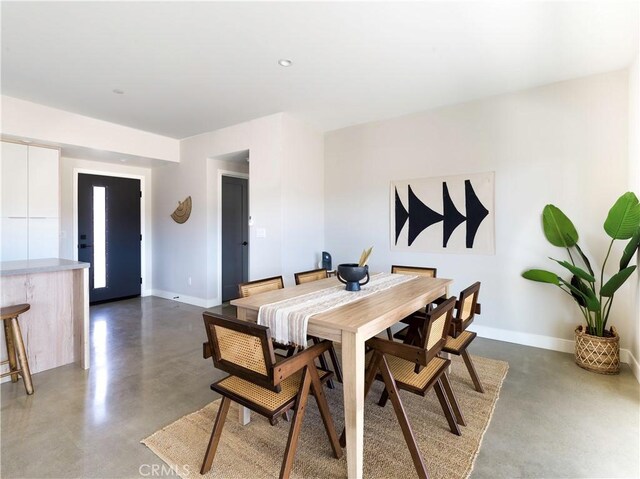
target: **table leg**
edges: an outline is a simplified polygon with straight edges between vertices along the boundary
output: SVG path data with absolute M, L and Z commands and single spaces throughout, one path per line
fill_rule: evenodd
M 239 404 L 238 405 L 238 413 L 239 411 L 238 417 L 239 423 L 243 426 L 248 424 L 249 423 L 251 419 L 250 414 L 251 410 Z
M 342 331 L 342 348 L 343 372 L 345 424 L 346 432 L 346 449 L 348 468 L 348 478 L 353 479 L 361 479 L 363 474 L 363 445 L 364 423 L 364 383 L 365 369 L 364 338 L 358 334 Z

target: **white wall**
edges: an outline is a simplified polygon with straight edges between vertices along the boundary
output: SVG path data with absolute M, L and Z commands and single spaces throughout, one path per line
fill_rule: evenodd
M 294 285 L 294 273 L 316 268 L 324 248 L 324 138 L 322 134 L 304 123 L 299 121 L 286 113 L 283 118 L 283 140 L 284 144 L 282 176 L 282 228 L 284 233 L 282 237 L 282 272 L 286 285 Z
M 105 151 L 175 162 L 180 162 L 179 140 L 72 113 L 7 96 L 1 96 L 2 116 L 2 135 L 31 139 L 44 143 L 52 143 L 60 145 L 70 145 Z
M 319 213 L 323 209 L 322 181 L 322 135 L 283 113 L 279 113 L 230 127 L 184 139 L 181 143 L 181 163 L 154 169 L 154 293 L 160 296 L 172 298 L 180 295 L 179 300 L 207 307 L 218 304 L 218 196 L 217 173 L 219 169 L 246 171 L 246 162 L 220 162 L 215 157 L 248 149 L 250 153 L 249 176 L 249 212 L 255 223 L 250 229 L 249 248 L 249 274 L 251 279 L 290 273 L 313 266 L 315 250 L 323 248 L 322 220 L 310 215 L 301 215 L 299 206 L 285 205 L 285 200 L 298 193 L 298 189 L 308 187 L 309 199 L 304 207 Z M 185 224 L 177 225 L 168 216 L 180 200 L 192 195 L 193 207 L 191 218 Z M 255 237 L 257 229 L 265 229 L 265 238 Z M 284 217 L 290 213 L 294 216 L 295 225 Z M 301 230 L 303 241 L 295 242 Z M 311 175 L 305 176 L 304 171 L 311 171 Z
M 60 163 L 61 227 L 60 258 L 74 259 L 74 254 L 77 250 L 77 242 L 73 232 L 74 218 L 73 206 L 74 202 L 74 180 L 74 169 L 80 169 L 94 174 L 113 175 L 132 175 L 144 178 L 144 206 L 141 229 L 143 236 L 144 254 L 142 258 L 142 272 L 143 278 L 142 295 L 148 295 L 151 291 L 153 249 L 152 226 L 153 217 L 152 212 L 152 169 L 105 163 L 87 160 L 67 158 L 62 157 Z
M 373 244 L 374 248 L 370 263 L 372 270 L 388 271 L 391 264 L 436 266 L 440 277 L 454 278 L 453 294 L 477 280 L 482 281 L 481 300 L 484 312 L 477 320 L 478 328 L 506 339 L 518 338 L 525 343 L 535 335 L 544 336 L 535 344 L 569 349 L 574 329 L 582 317 L 573 302 L 551 286 L 530 282 L 520 277 L 522 271 L 535 266 L 558 271 L 546 256 L 565 258 L 565 252 L 546 243 L 541 227 L 541 211 L 546 203 L 556 204 L 570 216 L 579 230 L 583 247 L 596 263 L 602 263 L 608 238 L 601 227 L 608 210 L 618 196 L 628 189 L 628 97 L 628 74 L 625 70 L 494 97 L 399 118 L 342 129 L 326 134 L 325 199 L 326 247 L 337 263 L 357 260 L 362 249 Z M 391 252 L 389 242 L 389 181 L 395 180 L 481 172 L 495 171 L 496 256 Z M 633 336 L 629 292 L 627 287 L 617 295 L 611 322 L 620 330 L 623 347 L 628 347 Z M 620 244 L 612 254 L 612 273 L 622 248 Z
M 640 55 L 637 54 L 629 70 L 629 189 L 640 195 L 640 76 Z M 636 274 L 630 281 L 631 285 L 631 327 L 632 325 L 630 350 L 634 358 L 634 362 L 630 362 L 636 376 L 640 381 L 640 274 Z

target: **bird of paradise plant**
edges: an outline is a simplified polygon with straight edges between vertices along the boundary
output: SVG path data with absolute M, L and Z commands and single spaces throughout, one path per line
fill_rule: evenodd
M 587 334 L 601 337 L 605 336 L 606 327 L 615 294 L 636 269 L 636 265 L 629 265 L 637 250 L 640 243 L 640 202 L 634 193 L 628 192 L 620 197 L 611 208 L 603 225 L 605 231 L 611 239 L 604 261 L 598 275 L 594 271 L 589 260 L 578 244 L 578 233 L 572 222 L 559 208 L 550 204 L 545 206 L 542 214 L 544 235 L 553 246 L 565 248 L 569 257 L 569 261 L 550 258 L 572 274 L 571 279 L 567 281 L 555 273 L 539 269 L 531 269 L 521 274 L 524 278 L 534 281 L 552 284 L 557 286 L 576 301 L 587 324 Z M 625 248 L 619 263 L 619 271 L 605 281 L 605 268 L 615 240 L 629 240 Z M 578 259 L 583 263 L 584 268 L 575 264 Z

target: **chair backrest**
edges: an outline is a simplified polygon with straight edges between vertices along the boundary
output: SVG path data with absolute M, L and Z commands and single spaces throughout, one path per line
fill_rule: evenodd
M 295 280 L 296 285 L 328 278 L 328 273 L 326 269 L 322 268 L 323 269 L 318 269 L 301 272 L 294 274 Z
M 284 288 L 284 284 L 282 276 L 273 277 L 242 283 L 238 285 L 239 293 L 240 297 L 245 298 L 257 294 L 265 292 Z
M 453 312 L 456 301 L 456 297 L 450 297 L 433 310 L 426 313 L 427 320 L 424 322 L 420 347 L 427 350 L 427 356 L 429 359 L 436 356 L 445 345 L 450 326 L 453 316 Z
M 459 306 L 451 326 L 451 335 L 455 337 L 467 328 L 474 318 L 478 310 L 477 306 L 478 304 L 479 292 L 481 284 L 480 282 L 476 282 L 464 289 L 459 296 Z
M 274 386 L 274 373 L 275 357 L 269 328 L 249 322 L 209 312 L 203 312 L 203 318 L 215 367 L 240 378 L 278 392 L 280 391 L 279 386 Z
M 437 274 L 437 268 L 425 267 L 406 266 L 392 265 L 391 269 L 391 273 L 398 274 L 420 275 L 435 278 Z

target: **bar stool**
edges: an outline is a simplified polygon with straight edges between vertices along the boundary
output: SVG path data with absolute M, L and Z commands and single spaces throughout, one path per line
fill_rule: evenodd
M 27 394 L 30 395 L 34 392 L 28 361 L 22 337 L 18 320 L 18 316 L 30 309 L 30 304 L 19 304 L 0 308 L 0 313 L 4 326 L 5 338 L 8 356 L 8 360 L 0 362 L 0 364 L 9 364 L 10 371 L 6 373 L 0 374 L 0 378 L 10 375 L 12 382 L 18 382 L 18 373 L 22 376 Z

